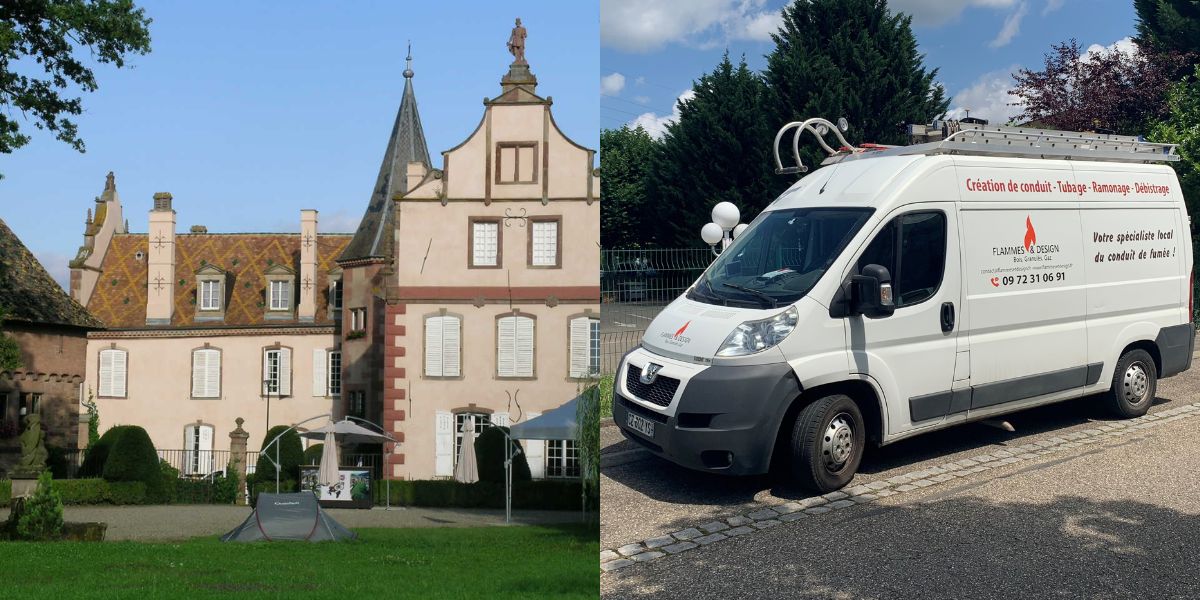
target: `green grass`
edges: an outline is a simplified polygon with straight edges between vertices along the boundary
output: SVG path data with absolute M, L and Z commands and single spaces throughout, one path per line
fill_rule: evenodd
M 612 417 L 613 399 L 613 389 L 615 378 L 614 374 L 602 375 L 600 382 L 600 418 Z
M 112 542 L 96 543 L 46 543 L 0 542 L 0 563 L 6 572 L 3 596 L 13 598 L 262 598 L 299 597 L 394 598 L 529 598 L 533 597 L 596 598 L 599 590 L 598 537 L 595 525 L 562 527 L 508 527 L 357 530 L 359 540 L 351 542 L 222 543 L 214 537 L 173 543 Z

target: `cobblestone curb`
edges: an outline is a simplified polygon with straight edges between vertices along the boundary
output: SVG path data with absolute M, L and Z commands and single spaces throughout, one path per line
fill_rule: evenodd
M 827 494 L 774 505 L 766 505 L 745 513 L 683 529 L 668 535 L 622 545 L 614 549 L 605 549 L 600 552 L 600 567 L 602 572 L 611 572 L 642 562 L 649 562 L 670 554 L 678 554 L 734 537 L 752 534 L 760 530 L 826 513 L 876 501 L 882 498 L 944 483 L 1002 466 L 1035 459 L 1053 452 L 1076 448 L 1139 431 L 1161 424 L 1200 415 L 1200 401 L 1128 420 L 1103 423 L 1095 427 L 963 459 L 865 484 L 853 486 Z

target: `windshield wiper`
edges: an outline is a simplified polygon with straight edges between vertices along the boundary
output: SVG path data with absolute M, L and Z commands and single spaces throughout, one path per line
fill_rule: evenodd
M 716 293 L 713 289 L 710 282 L 706 279 L 702 279 L 699 285 L 694 286 L 691 291 L 697 295 L 702 296 L 722 305 L 728 306 L 728 299 Z M 707 287 L 707 292 L 702 291 L 703 287 Z
M 723 282 L 722 285 L 730 288 L 749 293 L 763 300 L 768 303 L 768 307 L 773 308 L 777 308 L 778 306 L 777 301 L 771 296 L 758 290 L 734 284 Z

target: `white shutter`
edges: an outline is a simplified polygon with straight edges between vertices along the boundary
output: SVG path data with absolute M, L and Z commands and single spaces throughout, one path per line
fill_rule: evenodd
M 212 471 L 213 465 L 213 427 L 205 425 L 198 426 L 199 436 L 197 464 L 198 468 L 196 474 L 207 475 Z
M 219 398 L 221 393 L 220 386 L 221 363 L 222 359 L 220 350 L 211 349 L 207 351 L 209 357 L 206 372 L 206 387 L 209 397 Z
M 126 351 L 120 350 L 109 350 L 112 354 L 112 396 L 119 397 L 126 397 L 127 368 L 127 355 Z
M 497 374 L 502 377 L 510 377 L 515 376 L 516 370 L 516 318 L 511 316 L 499 319 L 497 337 L 498 341 L 497 348 Z
M 288 348 L 279 348 L 280 396 L 291 396 L 291 350 Z
M 454 430 L 454 417 L 449 411 L 437 411 L 436 416 L 435 441 L 435 476 L 453 476 L 453 452 L 455 435 Z
M 542 479 L 545 475 L 545 441 L 541 440 L 525 440 L 525 451 L 527 460 L 532 479 Z M 542 415 L 538 412 L 532 412 L 527 415 L 526 422 Z
M 207 391 L 206 386 L 208 355 L 204 350 L 193 350 L 192 378 L 192 389 L 191 396 L 196 398 L 207 397 Z
M 193 466 L 196 457 L 197 445 L 198 447 L 196 431 L 197 425 L 190 424 L 185 427 L 184 458 L 182 471 L 184 475 L 192 475 L 195 470 Z
M 425 376 L 440 377 L 444 374 L 443 355 L 443 317 L 428 317 L 425 323 Z
M 505 412 L 498 412 L 493 414 L 492 419 L 492 423 L 499 426 L 508 427 L 510 418 L 509 413 Z
M 442 349 L 442 363 L 443 375 L 449 377 L 456 377 L 460 375 L 461 329 L 461 319 L 453 316 L 448 316 L 442 318 L 442 337 L 441 341 Z
M 515 375 L 523 377 L 532 377 L 534 373 L 534 320 L 526 317 L 516 317 L 516 354 Z
M 570 320 L 570 378 L 583 378 L 588 376 L 590 368 L 590 341 L 591 319 L 583 317 Z
M 98 379 L 99 395 L 103 397 L 113 397 L 113 350 L 101 350 L 99 354 L 99 370 Z
M 270 373 L 269 360 L 270 350 L 264 348 L 262 355 L 262 371 L 261 378 L 263 382 L 262 387 L 262 394 L 267 395 L 271 393 L 268 379 Z
M 313 367 L 312 372 L 312 397 L 324 397 L 328 394 L 327 383 L 327 352 L 323 349 L 314 349 L 312 360 Z

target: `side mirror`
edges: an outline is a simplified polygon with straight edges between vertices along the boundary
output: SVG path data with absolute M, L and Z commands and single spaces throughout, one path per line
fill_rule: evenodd
M 881 318 L 893 315 L 895 308 L 890 272 L 884 267 L 873 263 L 862 268 L 860 275 L 855 275 L 850 278 L 850 308 L 852 313 L 859 314 L 872 318 Z

